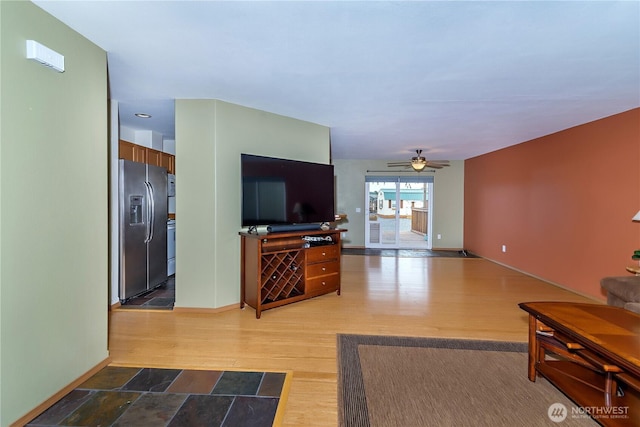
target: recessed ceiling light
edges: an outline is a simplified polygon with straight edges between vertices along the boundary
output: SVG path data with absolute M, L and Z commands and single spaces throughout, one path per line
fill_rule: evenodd
M 149 114 L 145 113 L 136 113 L 134 114 L 136 117 L 143 118 L 150 118 L 153 117 Z

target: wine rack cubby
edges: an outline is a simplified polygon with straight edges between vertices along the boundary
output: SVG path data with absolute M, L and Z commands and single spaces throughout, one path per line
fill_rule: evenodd
M 261 303 L 266 304 L 297 296 L 304 294 L 304 254 L 302 250 L 292 251 L 268 253 L 262 255 L 261 294 Z

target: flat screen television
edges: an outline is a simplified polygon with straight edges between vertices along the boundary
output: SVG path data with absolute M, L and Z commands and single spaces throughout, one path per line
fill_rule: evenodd
M 330 222 L 335 220 L 334 201 L 334 169 L 332 165 L 245 154 L 241 154 L 242 198 L 242 227 L 257 226 L 307 224 Z

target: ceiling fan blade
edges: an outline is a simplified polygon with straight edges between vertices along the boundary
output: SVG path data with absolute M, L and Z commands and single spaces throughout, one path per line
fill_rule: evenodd
M 435 161 L 431 162 L 432 161 L 427 161 L 427 167 L 432 167 L 437 168 L 448 167 L 451 165 L 447 163 L 443 163 Z

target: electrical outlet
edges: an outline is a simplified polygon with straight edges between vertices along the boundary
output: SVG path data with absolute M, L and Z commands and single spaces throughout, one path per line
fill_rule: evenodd
M 502 245 L 502 252 L 505 253 L 506 253 L 507 250 L 506 245 Z
M 437 234 L 437 238 L 439 241 L 442 237 L 441 234 Z

